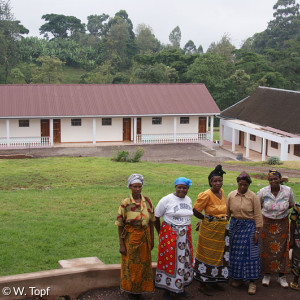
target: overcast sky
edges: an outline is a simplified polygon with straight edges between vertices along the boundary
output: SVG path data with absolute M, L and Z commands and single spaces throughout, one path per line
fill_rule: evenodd
M 87 23 L 87 16 L 94 14 L 107 14 L 111 17 L 120 10 L 126 10 L 133 23 L 134 29 L 141 23 L 148 25 L 153 29 L 153 32 L 158 40 L 165 44 L 169 43 L 169 34 L 176 26 L 180 27 L 182 36 L 181 41 L 182 48 L 188 40 L 193 40 L 197 47 L 201 44 L 205 51 L 212 42 L 218 42 L 225 33 L 229 35 L 233 44 L 239 48 L 244 40 L 256 33 L 265 30 L 269 21 L 273 18 L 273 6 L 278 0 L 10 0 L 12 11 L 16 20 L 20 20 L 23 25 L 30 30 L 30 36 L 39 36 L 39 27 L 46 22 L 41 19 L 42 15 L 52 13 L 78 17 L 83 23 Z

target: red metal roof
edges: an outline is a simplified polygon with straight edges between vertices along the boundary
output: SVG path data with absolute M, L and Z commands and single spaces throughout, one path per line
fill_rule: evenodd
M 194 115 L 219 114 L 220 110 L 210 94 L 204 84 L 96 84 L 88 85 L 74 84 L 48 85 L 44 84 L 28 85 L 0 85 L 0 118 L 19 117 L 53 117 L 76 116 L 125 116 L 164 115 Z

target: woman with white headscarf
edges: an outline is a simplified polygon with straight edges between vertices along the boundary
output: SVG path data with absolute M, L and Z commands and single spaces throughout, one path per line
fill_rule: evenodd
M 152 271 L 151 252 L 154 246 L 154 241 L 153 224 L 155 220 L 154 212 L 154 208 L 150 199 L 141 194 L 144 180 L 142 175 L 138 174 L 132 174 L 128 179 L 128 187 L 132 192 L 130 197 L 123 199 L 119 208 L 117 219 L 115 224 L 118 226 L 119 242 L 120 246 L 119 251 L 122 255 L 121 260 L 121 280 L 120 289 L 128 293 L 128 299 L 143 299 L 141 294 L 154 291 L 153 275 Z

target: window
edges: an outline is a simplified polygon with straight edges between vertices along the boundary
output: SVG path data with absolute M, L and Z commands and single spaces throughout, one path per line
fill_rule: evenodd
M 277 142 L 271 141 L 271 147 L 277 149 L 278 149 L 278 143 Z
M 102 126 L 111 126 L 112 124 L 112 118 L 102 118 Z
M 256 141 L 256 136 L 251 134 L 250 135 L 250 140 L 252 141 Z
M 29 127 L 29 120 L 19 120 L 19 127 Z
M 81 119 L 71 119 L 71 126 L 81 126 Z
M 162 123 L 162 118 L 160 117 L 153 117 L 152 120 L 152 125 L 161 125 Z
M 189 117 L 180 117 L 180 124 L 189 124 Z
M 294 147 L 294 155 L 300 157 L 300 144 L 295 144 Z

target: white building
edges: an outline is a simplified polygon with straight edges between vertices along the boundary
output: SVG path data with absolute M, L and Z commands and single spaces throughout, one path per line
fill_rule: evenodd
M 151 143 L 178 142 L 196 142 L 213 139 L 213 124 L 214 116 L 218 115 L 220 111 L 204 84 L 145 84 L 65 85 L 52 85 L 38 84 L 36 85 L 0 85 L 0 148 L 35 146 L 51 146 L 55 143 L 85 143 L 116 142 Z
M 259 87 L 252 95 L 246 98 L 221 112 L 220 117 L 220 144 L 221 146 L 229 142 L 231 143 L 231 151 L 235 152 L 236 145 L 246 148 L 246 158 L 249 158 L 249 149 L 261 153 L 261 160 L 265 161 L 267 156 L 277 156 L 283 161 L 287 161 L 300 160 L 300 92 L 273 88 Z

